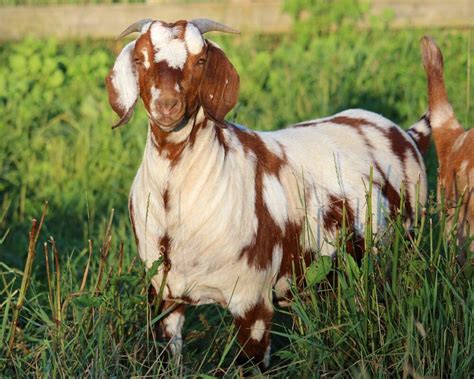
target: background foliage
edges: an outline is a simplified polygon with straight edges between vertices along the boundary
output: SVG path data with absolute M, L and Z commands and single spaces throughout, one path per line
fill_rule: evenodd
M 129 267 L 135 275 L 116 277 L 111 264 L 111 283 L 100 296 L 80 299 L 61 334 L 70 344 L 59 348 L 51 333 L 56 327 L 48 309 L 44 257 L 37 257 L 32 282 L 32 304 L 22 320 L 24 357 L 15 360 L 16 373 L 47 372 L 66 375 L 81 373 L 143 375 L 160 369 L 149 355 L 144 358 L 137 352 L 150 342 L 139 321 L 148 315 L 145 304 L 146 280 L 139 264 L 132 265 L 135 249 L 128 222 L 127 201 L 128 191 L 142 155 L 146 131 L 146 119 L 140 103 L 132 121 L 118 130 L 109 130 L 116 117 L 108 106 L 103 79 L 124 43 L 107 41 L 56 41 L 28 39 L 0 45 L 0 184 L 0 257 L 4 289 L 0 293 L 4 326 L 0 333 L 0 344 L 10 323 L 6 303 L 12 306 L 20 276 L 16 268 L 23 268 L 28 242 L 29 219 L 40 216 L 43 202 L 50 201 L 41 241 L 51 234 L 55 237 L 63 262 L 61 287 L 65 293 L 77 290 L 87 256 L 87 240 L 102 241 L 111 209 L 115 209 L 110 251 L 119 251 L 120 240 L 124 242 L 123 267 Z M 281 36 L 266 36 L 210 37 L 220 43 L 242 77 L 240 101 L 229 117 L 237 122 L 259 130 L 274 130 L 297 121 L 325 116 L 353 106 L 380 113 L 407 128 L 426 111 L 426 84 L 419 51 L 420 30 L 387 30 L 383 20 L 375 20 L 373 28 L 361 30 L 355 24 L 366 8 L 354 1 L 320 2 L 286 1 L 286 10 L 298 20 L 293 34 Z M 425 234 L 418 247 L 404 246 L 404 276 L 397 279 L 408 297 L 394 297 L 399 307 L 391 311 L 389 321 L 382 314 L 388 310 L 376 302 L 364 286 L 358 293 L 359 283 L 368 283 L 376 289 L 377 267 L 371 265 L 372 275 L 356 276 L 350 284 L 357 287 L 353 296 L 338 297 L 339 301 L 297 302 L 289 316 L 298 327 L 284 331 L 285 342 L 279 342 L 282 373 L 309 372 L 316 366 L 322 371 L 354 370 L 381 375 L 406 371 L 404 354 L 414 354 L 418 372 L 424 375 L 473 372 L 473 284 L 456 270 L 445 240 L 434 248 Z M 473 115 L 472 59 L 469 30 L 430 30 L 444 52 L 448 91 L 459 120 L 468 126 Z M 186 327 L 198 334 L 213 333 L 217 349 L 202 350 L 202 335 L 188 346 L 188 363 L 183 372 L 205 372 L 221 361 L 232 362 L 229 355 L 220 356 L 218 350 L 227 351 L 232 346 L 226 313 L 213 308 L 204 316 L 195 310 Z M 364 319 L 370 319 L 373 340 L 384 340 L 365 351 L 359 345 L 359 328 Z M 413 320 L 425 317 L 431 340 L 420 339 Z M 436 162 L 432 148 L 427 157 L 431 189 L 435 188 Z M 371 308 L 362 312 L 352 302 L 360 295 Z M 96 258 L 91 267 L 92 278 L 96 278 L 101 263 Z M 332 324 L 335 332 L 325 334 L 320 331 Z M 82 363 L 74 349 L 89 357 Z M 393 255 L 393 246 L 387 243 L 386 256 Z M 119 317 L 121 328 L 110 335 Z M 332 354 L 336 346 L 345 346 L 338 355 Z M 390 262 L 382 262 L 382 270 L 390 268 Z M 88 372 L 89 361 L 97 371 Z M 429 302 L 441 296 L 439 305 Z M 333 326 L 335 312 L 341 316 Z M 304 10 L 310 17 L 300 18 Z M 1 362 L 11 371 L 6 359 Z M 92 283 L 87 289 L 94 292 Z

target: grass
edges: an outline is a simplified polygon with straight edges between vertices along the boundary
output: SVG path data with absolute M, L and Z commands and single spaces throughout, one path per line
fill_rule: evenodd
M 0 46 L 0 115 L 0 282 L 0 373 L 4 376 L 137 376 L 240 375 L 242 369 L 234 364 L 238 348 L 229 312 L 216 306 L 189 308 L 185 325 L 186 341 L 182 363 L 164 364 L 162 343 L 154 337 L 153 326 L 161 316 L 152 313 L 147 300 L 148 279 L 137 256 L 127 216 L 127 194 L 142 154 L 146 130 L 145 114 L 139 106 L 131 124 L 111 133 L 109 126 L 115 118 L 107 103 L 103 80 L 123 42 L 91 41 L 59 43 L 51 39 L 39 41 L 30 39 Z M 467 377 L 474 374 L 473 323 L 474 295 L 472 269 L 460 269 L 455 262 L 457 248 L 440 234 L 445 219 L 438 218 L 438 204 L 432 199 L 409 237 L 396 219 L 382 237 L 370 237 L 366 260 L 359 269 L 338 243 L 338 285 L 332 288 L 324 280 L 307 283 L 308 290 L 297 296 L 289 309 L 278 309 L 273 332 L 273 365 L 270 373 L 277 376 L 412 376 Z M 242 78 L 241 98 L 230 118 L 257 129 L 270 130 L 301 120 L 328 115 L 348 107 L 361 107 L 383 114 L 407 128 L 426 110 L 426 86 L 417 44 L 423 32 L 416 30 L 391 31 L 376 29 L 362 32 L 346 30 L 318 35 L 216 37 L 236 66 Z M 431 30 L 444 52 L 449 94 L 460 121 L 468 126 L 473 112 L 469 31 Z M 435 189 L 436 163 L 433 148 L 426 157 L 430 178 L 430 189 Z M 32 217 L 41 218 L 45 200 L 49 206 L 43 223 L 38 222 L 30 236 Z M 11 329 L 16 318 L 19 328 Z
M 445 221 L 443 217 L 436 222 L 438 210 L 433 202 L 427 212 L 423 211 L 410 236 L 405 233 L 401 218 L 393 221 L 383 236 L 372 236 L 367 246 L 366 256 L 360 268 L 346 251 L 343 242 L 349 237 L 343 230 L 335 242 L 338 256 L 336 286 L 331 286 L 326 280 L 308 281 L 303 291 L 294 291 L 295 299 L 289 308 L 278 308 L 273 332 L 274 362 L 269 374 L 285 377 L 291 376 L 318 377 L 323 375 L 384 377 L 393 375 L 466 377 L 474 371 L 474 272 L 472 265 L 461 269 L 456 263 L 457 248 L 447 242 L 440 231 Z M 182 361 L 177 364 L 165 362 L 165 347 L 154 335 L 154 325 L 164 315 L 155 313 L 147 300 L 147 290 L 150 279 L 139 262 L 124 251 L 122 243 L 113 249 L 114 232 L 111 215 L 102 243 L 96 247 L 92 244 L 70 255 L 60 254 L 52 237 L 42 246 L 48 274 L 43 282 L 31 276 L 35 247 L 42 223 L 33 223 L 30 235 L 29 255 L 24 273 L 1 264 L 0 278 L 4 282 L 0 339 L 5 356 L 0 362 L 4 374 L 10 376 L 135 376 L 242 375 L 242 369 L 234 364 L 238 349 L 229 314 L 216 306 L 189 308 L 185 325 L 186 342 Z M 25 302 L 26 283 L 31 279 L 31 287 Z M 10 328 L 21 310 L 17 329 Z M 397 270 L 393 272 L 394 256 L 398 256 Z M 14 283 L 23 281 L 19 293 Z M 259 373 L 254 367 L 250 373 Z M 15 316 L 10 320 L 11 309 Z

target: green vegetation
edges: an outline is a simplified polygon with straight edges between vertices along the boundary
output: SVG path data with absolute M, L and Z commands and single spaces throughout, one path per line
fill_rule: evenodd
M 186 341 L 182 365 L 163 364 L 163 345 L 154 339 L 151 326 L 160 316 L 152 314 L 146 300 L 147 278 L 138 260 L 128 221 L 127 200 L 129 188 L 141 159 L 146 130 L 146 117 L 140 105 L 131 123 L 113 132 L 109 129 L 116 117 L 109 108 L 103 80 L 123 42 L 96 41 L 64 42 L 29 39 L 0 46 L 0 220 L 0 374 L 10 376 L 102 376 L 219 374 L 225 370 L 233 376 L 240 372 L 233 362 L 238 350 L 229 314 L 216 306 L 190 308 L 185 326 Z M 273 371 L 274 375 L 316 377 L 325 374 L 382 376 L 407 374 L 465 377 L 474 372 L 474 293 L 472 272 L 461 271 L 455 263 L 456 248 L 439 235 L 443 222 L 435 217 L 438 208 L 433 201 L 409 239 L 396 220 L 381 240 L 372 241 L 379 253 L 370 250 L 361 268 L 355 267 L 341 248 L 337 286 L 333 289 L 313 278 L 305 299 L 298 297 L 289 310 L 280 309 L 275 320 Z M 215 36 L 239 71 L 242 85 L 240 101 L 230 118 L 259 130 L 273 130 L 296 121 L 323 116 L 354 106 L 379 112 L 406 128 L 426 111 L 426 85 L 417 44 L 422 34 L 419 30 L 388 31 L 382 27 L 361 31 L 338 14 L 326 16 L 343 25 L 335 32 L 330 21 L 313 31 L 305 21 L 297 24 L 298 33 L 290 36 Z M 468 66 L 469 35 L 467 31 L 430 31 L 444 51 L 448 90 L 459 120 L 468 126 L 473 114 L 472 67 Z M 40 217 L 45 200 L 50 204 L 38 241 L 29 288 L 19 319 L 12 352 L 8 350 L 13 310 L 18 299 L 29 242 L 30 218 Z M 435 188 L 436 162 L 432 148 L 427 157 L 431 190 Z M 297 1 L 290 12 L 300 14 Z M 112 208 L 115 214 L 108 228 Z

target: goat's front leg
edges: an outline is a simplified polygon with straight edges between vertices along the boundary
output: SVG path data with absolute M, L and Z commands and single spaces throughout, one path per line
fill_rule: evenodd
M 178 360 L 181 354 L 183 342 L 182 334 L 182 330 L 185 318 L 184 311 L 185 313 L 185 308 L 184 304 L 180 304 L 170 301 L 164 301 L 164 302 L 161 308 L 161 313 L 167 313 L 159 322 L 159 328 L 162 338 L 167 342 L 167 346 L 174 360 Z
M 259 365 L 260 369 L 264 371 L 269 367 L 270 359 L 270 348 L 271 344 L 270 337 L 271 322 L 274 313 L 272 304 L 262 298 L 256 305 L 242 315 L 238 315 L 234 317 L 235 324 L 238 329 L 238 340 L 242 348 L 242 351 L 238 359 L 238 364 L 243 364 L 250 360 L 255 364 Z

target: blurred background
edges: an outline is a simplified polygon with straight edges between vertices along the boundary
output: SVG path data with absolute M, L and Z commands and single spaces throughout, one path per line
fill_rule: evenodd
M 242 31 L 242 35 L 226 36 L 215 33 L 209 37 L 221 44 L 241 76 L 240 101 L 228 118 L 257 130 L 274 130 L 294 122 L 328 115 L 350 107 L 359 107 L 380 113 L 406 128 L 416 121 L 426 110 L 426 83 L 420 60 L 419 41 L 424 33 L 434 36 L 444 53 L 449 94 L 459 119 L 467 127 L 473 121 L 472 48 L 472 4 L 466 0 L 374 0 L 370 1 L 346 0 L 177 0 L 0 0 L 0 260 L 14 267 L 21 267 L 26 254 L 27 236 L 31 218 L 40 216 L 44 201 L 49 201 L 49 210 L 44 229 L 46 234 L 55 236 L 60 250 L 73 254 L 82 252 L 88 241 L 102 235 L 110 212 L 114 208 L 115 244 L 124 241 L 126 254 L 133 257 L 135 249 L 128 222 L 127 195 L 142 155 L 147 125 L 142 106 L 138 106 L 130 124 L 113 131 L 109 128 L 116 119 L 108 104 L 103 79 L 125 42 L 113 40 L 129 24 L 141 18 L 153 18 L 171 21 L 201 17 L 212 18 Z M 435 156 L 432 148 L 428 157 L 431 189 L 435 184 Z

